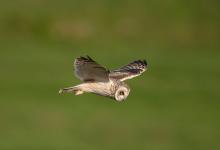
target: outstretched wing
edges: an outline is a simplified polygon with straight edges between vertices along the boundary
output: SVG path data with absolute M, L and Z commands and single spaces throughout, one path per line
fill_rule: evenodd
M 74 63 L 75 73 L 76 77 L 77 77 L 81 80 L 86 82 L 87 81 L 96 81 L 105 82 L 109 81 L 109 76 L 108 78 L 109 72 L 108 70 L 97 63 L 91 58 L 88 56 L 86 57 L 82 57 L 76 58 Z
M 111 79 L 114 79 L 122 81 L 133 78 L 140 75 L 145 71 L 147 70 L 147 64 L 146 60 L 139 60 L 132 62 L 127 65 L 116 70 L 111 71 L 109 75 L 110 80 Z

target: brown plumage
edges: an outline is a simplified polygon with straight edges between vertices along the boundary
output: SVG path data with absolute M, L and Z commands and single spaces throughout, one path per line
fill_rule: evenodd
M 139 60 L 132 62 L 127 65 L 120 68 L 116 70 L 110 71 L 97 63 L 93 59 L 88 56 L 86 57 L 82 57 L 76 58 L 74 62 L 75 74 L 83 83 L 76 86 L 61 89 L 58 93 L 74 93 L 75 95 L 79 95 L 84 93 L 85 92 L 93 93 L 104 96 L 113 98 L 117 101 L 122 101 L 126 99 L 129 94 L 130 90 L 129 86 L 125 83 L 123 81 L 133 78 L 142 74 L 147 68 L 147 62 L 144 60 Z

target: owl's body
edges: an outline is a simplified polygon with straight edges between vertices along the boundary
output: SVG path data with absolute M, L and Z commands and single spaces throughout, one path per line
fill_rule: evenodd
M 100 65 L 98 64 L 88 56 L 87 57 L 80 57 L 75 60 L 74 65 L 75 69 L 75 73 L 78 78 L 84 82 L 84 83 L 80 84 L 76 86 L 65 88 L 60 90 L 59 93 L 74 93 L 75 95 L 79 95 L 84 93 L 84 92 L 97 94 L 98 95 L 109 97 L 114 99 L 117 101 L 122 101 L 126 99 L 129 94 L 130 90 L 129 86 L 125 83 L 123 81 L 137 76 L 144 72 L 146 69 L 147 64 L 145 60 L 143 61 L 139 60 L 131 63 L 117 70 L 111 71 L 111 72 Z
M 115 87 L 115 84 L 112 82 L 85 82 L 87 83 L 78 84 L 80 85 L 76 86 L 76 92 L 78 91 L 82 91 L 86 92 L 93 93 L 100 95 L 108 96 L 112 97 L 110 96 L 113 95 L 115 90 L 114 91 Z

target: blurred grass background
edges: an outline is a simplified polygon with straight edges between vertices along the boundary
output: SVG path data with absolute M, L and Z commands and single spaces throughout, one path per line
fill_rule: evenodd
M 166 1 L 140 0 L 133 1 L 129 0 L 96 0 L 92 1 L 86 0 L 16 0 L 12 1 L 0 0 L 0 137 L 0 150 L 7 150 L 56 150 L 61 149 L 96 150 L 127 149 L 176 150 L 183 149 L 193 150 L 197 149 L 201 150 L 210 149 L 215 150 L 220 149 L 219 141 L 220 131 L 220 115 L 219 104 L 220 92 L 219 88 L 220 78 L 220 2 L 216 0 L 170 0 Z M 121 104 L 109 99 L 91 94 L 87 94 L 77 97 L 73 95 L 58 95 L 58 90 L 63 87 L 79 84 L 79 80 L 73 76 L 72 65 L 74 59 L 81 55 L 89 55 L 100 63 L 110 69 L 116 68 L 136 59 L 147 59 L 149 63 L 149 70 L 142 76 L 129 81 L 128 82 L 132 90 L 127 100 Z

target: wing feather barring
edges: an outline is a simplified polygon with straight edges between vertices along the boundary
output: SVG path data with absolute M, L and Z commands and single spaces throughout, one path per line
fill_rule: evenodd
M 83 92 L 94 93 L 103 96 L 109 97 L 114 99 L 117 101 L 122 101 L 126 99 L 128 97 L 130 90 L 129 86 L 124 82 L 125 80 L 133 78 L 140 75 L 147 70 L 147 64 L 146 60 L 137 60 L 130 63 L 118 69 L 111 71 L 102 66 L 92 59 L 92 58 L 88 56 L 86 57 L 80 57 L 75 59 L 74 64 L 74 70 L 76 77 L 80 79 L 83 83 L 80 84 L 75 86 L 64 88 L 59 91 L 60 95 L 62 93 L 74 93 L 75 95 L 79 95 L 85 93 Z

